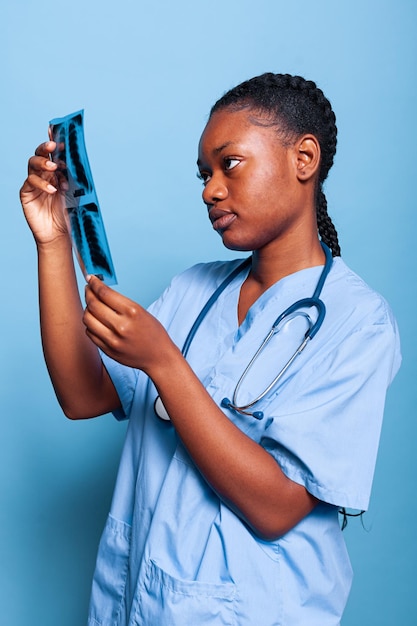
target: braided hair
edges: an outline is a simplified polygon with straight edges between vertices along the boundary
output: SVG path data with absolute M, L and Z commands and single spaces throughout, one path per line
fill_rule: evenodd
M 330 103 L 315 83 L 296 75 L 265 73 L 239 84 L 226 93 L 215 103 L 210 112 L 210 117 L 218 110 L 226 108 L 237 111 L 246 108 L 262 113 L 272 125 L 276 126 L 281 139 L 284 144 L 305 133 L 313 134 L 319 142 L 321 150 L 321 157 L 316 196 L 316 215 L 318 232 L 322 241 L 331 249 L 333 257 L 341 255 L 336 229 L 327 212 L 327 202 L 323 189 L 323 184 L 333 163 L 337 141 L 336 119 Z

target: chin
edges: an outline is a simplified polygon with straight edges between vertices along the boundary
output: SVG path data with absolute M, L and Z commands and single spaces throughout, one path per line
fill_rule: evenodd
M 232 244 L 228 244 L 224 243 L 224 245 L 228 250 L 235 251 L 248 252 L 252 252 L 253 250 L 253 248 L 248 246 L 249 247 L 242 245 L 235 244 L 237 245 Z
M 235 241 L 231 239 L 228 239 L 228 237 L 223 235 L 222 238 L 223 245 L 228 249 L 233 251 L 250 252 L 258 248 L 252 241 L 247 243 L 243 242 Z
M 234 251 L 252 251 L 253 249 L 250 243 L 247 243 L 237 240 L 231 236 L 229 234 L 226 230 L 224 233 L 219 233 L 222 239 L 222 244 L 228 249 Z

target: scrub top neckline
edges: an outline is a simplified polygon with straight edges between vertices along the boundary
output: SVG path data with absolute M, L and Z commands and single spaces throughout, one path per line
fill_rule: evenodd
M 250 272 L 250 268 L 236 278 L 233 284 L 237 286 L 237 299 L 234 307 L 236 324 L 236 332 L 240 335 L 250 328 L 256 316 L 266 308 L 272 306 L 277 299 L 286 297 L 295 292 L 299 293 L 303 286 L 304 281 L 306 292 L 305 297 L 312 297 L 316 285 L 310 285 L 315 275 L 319 276 L 323 269 L 324 264 L 301 269 L 296 271 L 281 278 L 264 291 L 253 303 L 249 308 L 245 316 L 240 325 L 238 319 L 238 308 L 241 289 Z

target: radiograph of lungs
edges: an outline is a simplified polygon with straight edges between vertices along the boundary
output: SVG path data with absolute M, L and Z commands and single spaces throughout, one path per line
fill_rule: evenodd
M 83 121 L 83 110 L 65 117 L 55 119 L 50 122 L 50 131 L 51 139 L 56 142 L 57 146 L 52 156 L 53 161 L 59 166 L 57 171 L 61 192 L 64 196 L 67 220 L 70 230 L 72 241 L 79 263 L 84 275 L 93 274 L 98 276 L 106 283 L 111 285 L 117 282 L 103 221 L 97 198 L 85 145 Z

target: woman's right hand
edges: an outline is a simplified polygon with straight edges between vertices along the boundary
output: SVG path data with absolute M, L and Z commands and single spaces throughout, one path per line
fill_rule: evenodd
M 30 158 L 28 164 L 28 175 L 20 191 L 20 198 L 26 219 L 38 244 L 48 244 L 60 237 L 68 238 L 68 230 L 64 215 L 64 196 L 59 190 L 58 166 L 50 158 L 50 154 L 56 149 L 56 142 L 48 141 L 39 145 L 35 152 L 35 155 Z

